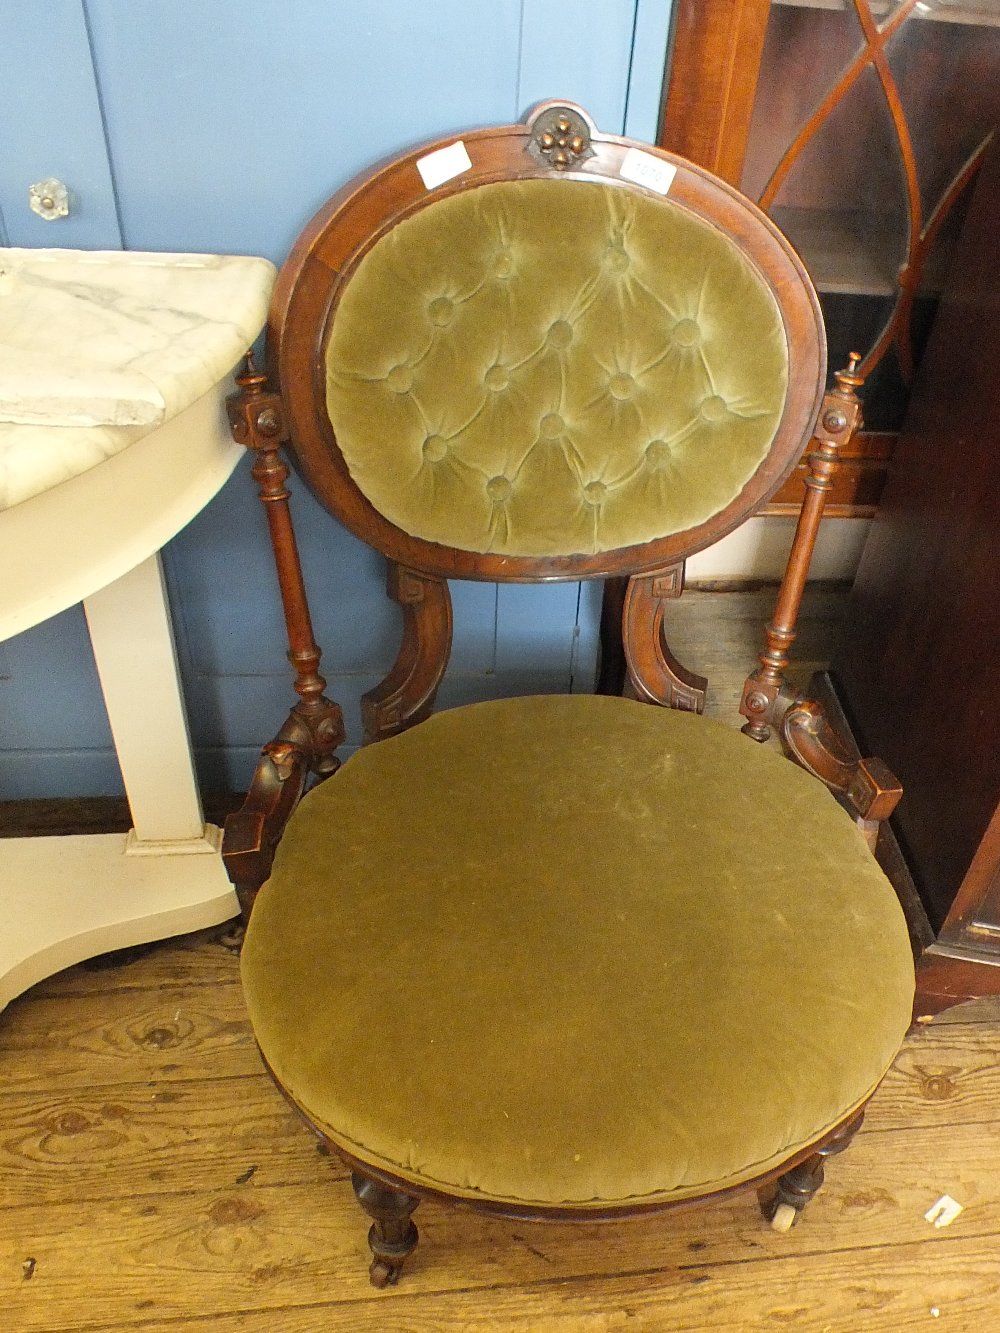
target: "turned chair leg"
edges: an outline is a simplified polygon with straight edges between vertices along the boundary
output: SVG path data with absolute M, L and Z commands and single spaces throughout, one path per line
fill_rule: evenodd
M 410 1217 L 420 1200 L 401 1192 L 395 1191 L 355 1171 L 352 1175 L 352 1183 L 356 1197 L 364 1210 L 374 1221 L 367 1238 L 373 1257 L 369 1272 L 372 1285 L 378 1288 L 396 1284 L 404 1262 L 418 1242 L 418 1231 Z
M 865 1114 L 861 1113 L 833 1136 L 812 1155 L 760 1191 L 759 1197 L 762 1213 L 776 1231 L 786 1232 L 798 1221 L 799 1215 L 823 1184 L 825 1159 L 846 1150 L 863 1122 Z

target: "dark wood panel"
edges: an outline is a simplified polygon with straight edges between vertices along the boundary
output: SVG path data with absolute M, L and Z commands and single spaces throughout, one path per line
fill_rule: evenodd
M 902 780 L 905 793 L 898 811 L 898 829 L 935 926 L 943 922 L 1000 800 L 1000 714 L 995 707 L 1000 636 L 1000 543 L 997 528 L 1000 492 L 997 366 L 1000 362 L 1000 290 L 995 279 L 1000 252 L 1000 154 L 993 151 L 977 183 L 956 262 L 935 323 L 877 517 L 861 563 L 843 643 L 834 660 L 835 674 L 848 710 L 866 748 L 880 754 Z

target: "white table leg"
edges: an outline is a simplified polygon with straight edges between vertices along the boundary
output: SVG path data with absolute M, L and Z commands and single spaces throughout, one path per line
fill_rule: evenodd
M 135 850 L 148 843 L 151 851 L 166 850 L 165 844 L 176 844 L 177 851 L 198 850 L 205 841 L 205 827 L 193 770 L 187 721 L 180 686 L 174 641 L 159 552 L 83 602 L 98 672 L 133 821 Z
M 96 954 L 216 924 L 237 914 L 238 904 L 219 855 L 221 830 L 204 822 L 195 782 L 167 603 L 158 554 L 84 601 L 92 643 L 134 823 L 130 834 L 0 840 L 0 901 L 4 922 L 0 938 L 0 1007 L 46 976 Z

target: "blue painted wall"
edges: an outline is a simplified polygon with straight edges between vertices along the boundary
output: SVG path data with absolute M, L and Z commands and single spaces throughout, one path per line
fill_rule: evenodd
M 570 14 L 541 0 L 430 0 L 295 0 L 33 0 L 0 0 L 5 47 L 0 99 L 0 224 L 10 244 L 263 254 L 279 263 L 305 221 L 337 186 L 379 156 L 456 129 L 517 119 L 540 98 L 563 95 L 585 104 L 602 127 L 650 139 L 654 136 L 671 0 L 579 0 Z M 246 466 L 167 549 L 164 556 L 199 774 L 205 791 L 245 786 L 258 748 L 280 722 L 292 701 L 273 571 Z M 122 790 L 81 613 L 76 608 L 0 647 L 0 797 L 112 794 Z M 595 585 L 538 587 L 455 584 L 456 640 L 442 705 L 499 693 L 590 688 L 594 671 L 599 588 Z M 295 513 L 325 672 L 358 740 L 356 699 L 383 675 L 396 651 L 399 613 L 383 598 L 381 560 L 339 529 L 298 486 Z M 48 225 L 27 210 L 27 185 L 46 175 L 59 175 L 75 192 L 71 218 Z

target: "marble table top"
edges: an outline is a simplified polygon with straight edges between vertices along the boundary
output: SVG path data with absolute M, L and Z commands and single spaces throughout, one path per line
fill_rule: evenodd
M 0 248 L 0 510 L 12 507 L 101 463 L 181 412 L 209 390 L 231 370 L 264 323 L 276 270 L 265 259 L 231 256 Z

